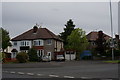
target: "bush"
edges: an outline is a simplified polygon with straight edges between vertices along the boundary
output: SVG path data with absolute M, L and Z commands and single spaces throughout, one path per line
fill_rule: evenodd
M 37 51 L 33 48 L 29 49 L 28 53 L 29 59 L 29 61 L 38 61 Z
M 1 60 L 4 64 L 6 62 L 5 57 L 6 59 L 6 54 L 2 52 L 1 54 L 0 52 L 0 62 Z
M 23 63 L 27 62 L 29 57 L 28 58 L 28 54 L 24 52 L 21 52 L 17 54 L 16 59 L 17 59 L 19 63 Z

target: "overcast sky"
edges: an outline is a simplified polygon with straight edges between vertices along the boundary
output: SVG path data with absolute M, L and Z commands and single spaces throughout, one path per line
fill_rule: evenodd
M 87 32 L 85 33 L 88 33 L 92 31 L 96 31 L 102 30 L 109 35 L 111 35 L 110 30 L 110 23 L 109 2 L 71 2 L 73 3 L 68 2 L 64 3 L 66 2 L 3 2 L 2 5 L 2 27 L 8 30 L 10 34 L 11 38 L 12 38 L 30 29 L 37 23 L 40 25 L 42 25 L 43 28 L 47 28 L 53 32 L 57 35 L 63 31 L 64 26 L 69 19 L 73 19 L 75 26 L 76 24 L 76 28 L 81 28 Z M 115 3 L 112 3 L 113 21 L 114 33 L 118 33 L 118 7 L 117 2 L 113 2 Z

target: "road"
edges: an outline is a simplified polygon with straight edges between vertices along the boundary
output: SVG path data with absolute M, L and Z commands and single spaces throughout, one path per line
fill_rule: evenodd
M 80 78 L 87 79 L 98 78 L 105 79 L 103 78 L 107 79 L 110 78 L 110 79 L 114 78 L 118 78 L 119 77 L 118 74 L 119 67 L 118 64 L 105 63 L 98 61 L 70 61 L 72 62 L 68 61 L 64 61 L 66 62 L 43 62 L 31 63 L 11 64 L 3 64 L 3 71 L 2 69 L 3 73 L 3 78 Z

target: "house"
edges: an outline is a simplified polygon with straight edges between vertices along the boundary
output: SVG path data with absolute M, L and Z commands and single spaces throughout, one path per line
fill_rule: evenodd
M 14 56 L 11 58 L 15 58 L 17 54 L 17 53 L 22 51 L 25 52 L 29 52 L 27 51 L 31 48 L 33 48 L 37 50 L 37 53 L 38 57 L 41 57 L 49 55 L 50 60 L 54 60 L 55 58 L 55 52 L 60 52 L 61 50 L 62 48 L 63 50 L 63 42 L 61 38 L 60 40 L 60 37 L 55 35 L 55 34 L 46 28 L 38 28 L 38 27 L 36 24 L 33 28 L 27 31 L 12 39 L 11 39 L 13 47 L 12 54 L 13 52 L 12 56 Z
M 97 31 L 93 31 L 89 33 L 85 36 L 87 37 L 88 41 L 90 44 L 89 49 L 95 48 L 96 46 L 95 40 L 96 41 L 98 37 L 98 32 Z M 104 33 L 103 33 L 105 40 L 107 40 L 111 38 L 110 36 Z
M 6 60 L 10 60 L 12 56 L 11 57 L 12 52 L 11 54 L 12 47 L 10 46 L 8 46 L 4 51 L 4 52 L 6 56 Z
M 117 50 L 119 50 L 120 46 L 119 48 L 120 44 L 120 40 L 119 35 L 116 34 L 114 40 L 113 38 L 114 44 L 114 48 Z

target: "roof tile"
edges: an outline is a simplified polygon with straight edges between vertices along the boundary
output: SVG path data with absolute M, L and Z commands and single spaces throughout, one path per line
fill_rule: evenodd
M 50 38 L 54 39 L 61 40 L 61 39 L 49 30 L 46 28 L 38 28 L 37 32 L 35 33 L 33 33 L 33 29 L 31 29 L 27 31 L 20 35 L 19 35 L 16 37 L 10 40 L 15 41 L 24 40 L 28 40 L 41 39 L 52 39 Z

